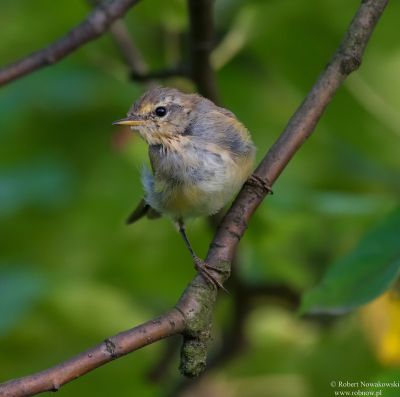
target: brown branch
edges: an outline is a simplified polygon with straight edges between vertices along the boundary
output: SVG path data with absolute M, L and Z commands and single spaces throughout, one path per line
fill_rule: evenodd
M 218 267 L 224 274 L 215 273 L 222 283 L 229 275 L 231 262 L 237 246 L 247 227 L 247 223 L 268 192 L 267 186 L 275 181 L 298 149 L 311 134 L 328 103 L 346 77 L 360 66 L 363 53 L 374 28 L 386 5 L 388 0 L 363 0 L 341 44 L 319 79 L 291 119 L 282 134 L 269 151 L 256 170 L 253 178 L 246 183 L 222 221 L 211 244 L 206 260 L 212 266 Z M 131 330 L 110 338 L 106 342 L 59 365 L 43 372 L 22 378 L 0 385 L 0 396 L 25 396 L 57 388 L 63 384 L 92 370 L 105 363 L 162 338 L 182 332 L 185 342 L 181 365 L 182 372 L 189 376 L 198 375 L 204 368 L 210 332 L 212 313 L 217 293 L 198 274 L 189 285 L 178 302 L 175 310 L 164 315 L 160 319 L 148 322 Z
M 190 45 L 191 51 L 191 75 L 196 84 L 200 94 L 210 99 L 217 104 L 219 103 L 219 97 L 217 89 L 216 78 L 215 73 L 211 65 L 210 57 L 214 46 L 214 32 L 213 9 L 214 0 L 188 0 L 188 4 L 190 24 L 190 33 L 191 41 Z
M 181 332 L 185 327 L 185 319 L 179 311 L 175 309 L 154 320 L 149 321 L 130 330 L 118 334 L 107 339 L 102 343 L 58 365 L 44 371 L 29 376 L 4 383 L 0 385 L 0 397 L 10 397 L 29 396 L 47 391 L 56 391 L 63 385 L 104 364 L 138 349 L 164 338 Z
M 102 35 L 110 26 L 114 21 L 122 17 L 130 8 L 136 4 L 140 0 L 116 0 L 112 1 L 104 1 L 91 12 L 85 20 L 74 28 L 63 37 L 48 46 L 25 57 L 18 61 L 0 69 L 0 87 L 14 80 L 43 67 L 54 64 L 68 55 L 86 43 Z

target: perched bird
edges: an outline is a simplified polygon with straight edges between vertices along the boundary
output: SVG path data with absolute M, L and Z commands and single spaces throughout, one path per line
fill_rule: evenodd
M 177 223 L 179 230 L 192 257 L 196 268 L 204 278 L 215 286 L 224 288 L 212 275 L 209 270 L 217 270 L 200 259 L 195 253 L 186 234 L 184 220 L 191 217 L 206 216 L 214 214 L 227 204 L 238 191 L 251 173 L 255 156 L 255 148 L 248 131 L 231 111 L 217 106 L 211 101 L 196 94 L 187 94 L 172 88 L 155 88 L 146 92 L 130 109 L 126 118 L 114 122 L 115 125 L 127 125 L 138 132 L 147 143 L 152 171 L 145 169 L 142 175 L 145 197 L 128 219 L 128 223 L 134 222 L 144 216 L 155 218 L 164 214 L 170 217 Z

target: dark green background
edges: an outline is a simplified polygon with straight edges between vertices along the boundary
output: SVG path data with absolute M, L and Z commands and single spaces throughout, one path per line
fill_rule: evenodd
M 121 129 L 111 126 L 111 122 L 124 116 L 130 105 L 144 90 L 143 86 L 127 79 L 128 70 L 111 38 L 107 35 L 79 49 L 65 60 L 8 85 L 0 90 L 0 245 L 0 381 L 41 370 L 101 341 L 106 337 L 170 309 L 194 273 L 188 253 L 169 220 L 143 221 L 127 228 L 123 221 L 142 195 L 139 172 L 147 157 L 145 144 L 135 136 L 122 140 Z M 400 189 L 400 47 L 398 41 L 399 2 L 391 2 L 369 44 L 361 70 L 340 89 L 311 138 L 299 152 L 274 187 L 275 194 L 258 209 L 241 244 L 240 276 L 249 283 L 281 282 L 301 291 L 307 291 L 319 281 L 328 265 L 351 250 L 369 229 L 397 205 Z M 240 118 L 252 133 L 260 159 L 282 129 L 335 50 L 359 2 L 347 0 L 217 0 L 216 5 L 217 30 L 220 39 L 233 27 L 245 41 L 243 49 L 217 73 L 222 102 Z M 211 389 L 221 396 L 272 397 L 314 397 L 331 395 L 330 380 L 366 380 L 400 377 L 400 370 L 384 367 L 376 358 L 356 312 L 323 327 L 275 304 L 262 303 L 250 314 L 245 327 L 249 342 L 245 352 L 204 380 L 205 391 L 187 395 L 211 395 Z M 3 0 L 0 5 L 1 17 L 0 64 L 6 64 L 53 41 L 85 17 L 89 9 L 83 0 Z M 162 384 L 148 382 L 147 373 L 157 361 L 163 344 L 157 343 L 97 370 L 60 390 L 60 396 L 161 396 L 179 380 L 176 356 Z M 183 43 L 182 58 L 187 58 L 187 19 L 185 1 L 144 0 L 124 18 L 152 70 L 176 62 L 179 43 Z M 205 220 L 191 221 L 187 228 L 201 257 L 205 254 L 212 235 Z M 221 329 L 229 323 L 232 301 L 229 295 L 221 295 L 214 328 L 216 346 L 220 343 Z M 189 88 L 188 82 L 178 79 L 163 83 Z

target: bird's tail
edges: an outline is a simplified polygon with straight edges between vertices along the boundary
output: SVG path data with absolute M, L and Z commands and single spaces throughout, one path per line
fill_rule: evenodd
M 161 217 L 161 214 L 157 211 L 152 208 L 143 198 L 138 205 L 132 212 L 127 219 L 125 223 L 129 224 L 133 223 L 145 216 L 149 219 L 156 219 Z

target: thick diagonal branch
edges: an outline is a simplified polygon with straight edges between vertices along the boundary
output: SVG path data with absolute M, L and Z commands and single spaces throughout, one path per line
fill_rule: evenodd
M 342 42 L 330 61 L 302 103 L 291 118 L 283 132 L 268 152 L 255 171 L 255 180 L 245 185 L 221 223 L 218 231 L 214 238 L 208 254 L 208 261 L 214 264 L 228 261 L 232 258 L 238 242 L 246 230 L 248 221 L 268 192 L 267 186 L 273 184 L 300 147 L 313 132 L 316 125 L 333 96 L 348 75 L 359 67 L 368 41 L 389 0 L 363 0 L 348 29 Z
M 209 249 L 207 260 L 212 266 L 218 266 L 229 273 L 230 265 L 237 246 L 247 227 L 247 223 L 268 192 L 267 186 L 273 184 L 287 165 L 294 154 L 311 134 L 327 105 L 347 75 L 359 67 L 365 48 L 377 22 L 389 0 L 363 0 L 341 44 L 328 65 L 291 119 L 283 132 L 259 165 L 252 179 L 246 183 L 222 221 Z M 22 378 L 0 385 L 0 396 L 26 396 L 57 388 L 63 384 L 92 370 L 120 356 L 176 333 L 183 333 L 187 339 L 193 338 L 193 342 L 202 340 L 206 342 L 211 324 L 211 316 L 216 298 L 216 293 L 200 276 L 196 276 L 184 292 L 175 309 L 153 322 L 148 322 L 122 334 L 109 338 L 106 342 L 59 365 L 43 372 Z M 182 363 L 182 371 L 188 375 L 195 375 L 204 365 L 204 355 L 198 354 L 188 361 L 191 352 L 187 352 L 186 362 Z M 223 282 L 225 277 L 215 274 Z
M 0 86 L 4 85 L 14 80 L 32 72 L 38 69 L 55 63 L 62 59 L 86 43 L 102 35 L 110 26 L 114 21 L 122 17 L 130 8 L 136 4 L 140 0 L 116 0 L 112 1 L 104 1 L 91 12 L 85 20 L 74 28 L 63 37 L 51 44 L 47 47 L 31 54 L 12 64 L 0 69 Z

